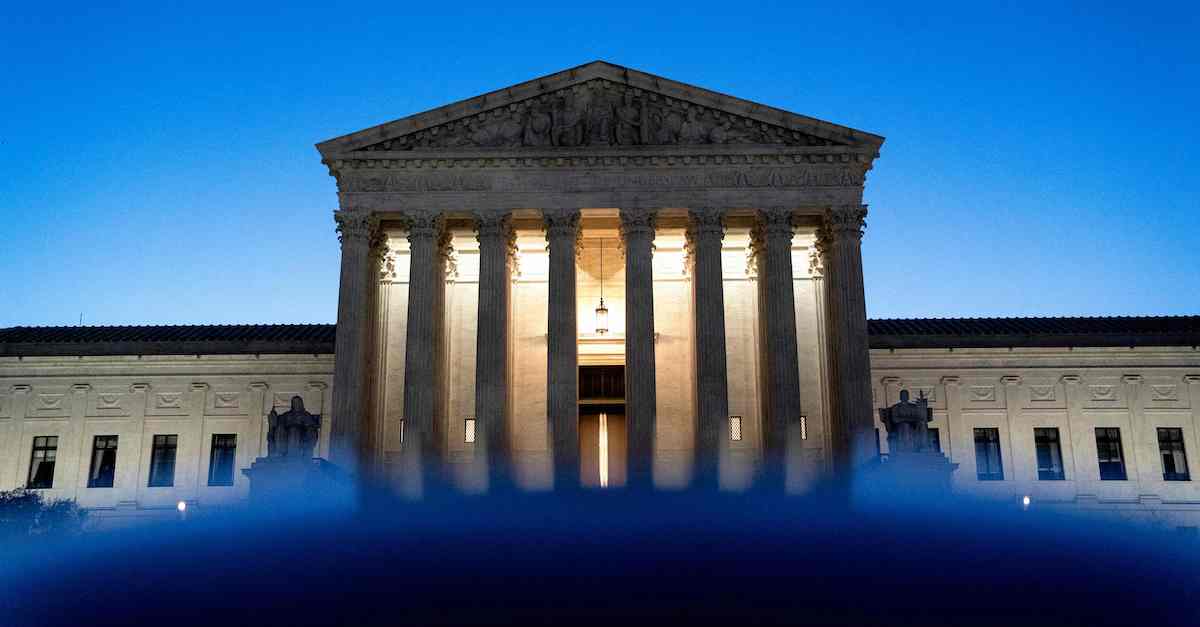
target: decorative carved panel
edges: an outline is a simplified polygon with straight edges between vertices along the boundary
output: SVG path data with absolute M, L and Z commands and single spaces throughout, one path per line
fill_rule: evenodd
M 937 402 L 937 387 L 932 385 L 918 385 L 912 387 L 911 392 L 913 399 L 918 398 L 923 395 L 928 401 L 931 406 Z
M 1089 386 L 1089 392 L 1091 400 L 1096 401 L 1113 401 L 1117 400 L 1117 391 L 1115 385 L 1104 385 L 1094 384 Z
M 214 407 L 218 409 L 236 409 L 240 407 L 240 393 L 236 392 L 216 392 L 214 395 Z
M 648 145 L 755 144 L 798 146 L 844 145 L 836 142 L 663 95 L 602 79 L 595 80 L 543 94 L 365 147 L 364 151 L 404 151 L 429 149 L 528 148 L 563 148 Z
M 41 411 L 55 411 L 64 409 L 65 394 L 54 394 L 42 393 L 37 396 L 37 404 L 36 408 Z
M 120 393 L 102 393 L 104 392 L 96 394 L 96 409 L 120 409 L 122 396 Z
M 996 393 L 995 386 L 970 386 L 968 389 L 968 400 L 972 402 L 992 402 L 996 401 Z
M 1030 400 L 1034 402 L 1052 402 L 1056 400 L 1056 396 L 1057 386 L 1053 384 L 1047 384 L 1043 385 L 1035 384 L 1029 385 Z
M 183 407 L 183 392 L 162 392 L 155 395 L 155 409 L 179 409 Z
M 1178 386 L 1174 384 L 1155 384 L 1150 386 L 1151 398 L 1152 401 L 1178 401 L 1179 397 Z

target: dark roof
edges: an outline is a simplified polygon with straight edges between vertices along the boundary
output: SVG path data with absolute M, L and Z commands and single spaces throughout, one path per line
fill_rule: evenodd
M 1200 316 L 1154 316 L 1132 317 L 1114 317 L 959 318 L 877 319 L 868 321 L 871 348 L 1060 347 L 1157 346 L 1200 346 Z
M 1200 346 L 1200 316 L 1163 316 L 1157 317 L 963 318 L 869 319 L 870 348 L 1065 347 L 1146 346 Z M 332 324 L 264 325 L 189 325 L 42 327 L 15 327 L 0 329 L 0 356 L 204 354 L 333 354 L 336 327 Z
M 331 324 L 268 324 L 264 325 L 160 325 L 136 326 L 17 327 L 0 329 L 0 356 L 70 355 L 237 354 L 332 354 L 334 350 L 335 326 Z

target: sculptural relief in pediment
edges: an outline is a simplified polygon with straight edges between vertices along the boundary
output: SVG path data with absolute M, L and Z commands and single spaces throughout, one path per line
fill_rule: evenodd
M 364 147 L 368 151 L 400 151 L 428 149 L 524 148 L 695 145 L 720 144 L 811 146 L 841 145 L 834 141 L 645 90 L 601 79 L 596 79 L 564 89 L 530 98 Z

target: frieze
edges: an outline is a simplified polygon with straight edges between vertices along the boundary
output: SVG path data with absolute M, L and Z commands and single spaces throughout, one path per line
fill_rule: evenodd
M 581 147 L 690 145 L 709 144 L 759 144 L 797 146 L 820 146 L 843 145 L 835 141 L 711 108 L 684 100 L 601 79 L 539 95 L 364 147 L 365 152 L 394 152 L 431 149 L 518 148 L 555 149 Z
M 817 187 L 854 187 L 863 185 L 863 172 L 852 168 L 763 168 L 731 169 L 697 172 L 594 173 L 501 175 L 486 173 L 448 173 L 412 174 L 390 173 L 342 175 L 340 188 L 344 192 L 383 192 L 406 193 L 459 192 L 581 192 L 623 190 L 680 190 L 725 188 L 730 189 L 805 189 Z

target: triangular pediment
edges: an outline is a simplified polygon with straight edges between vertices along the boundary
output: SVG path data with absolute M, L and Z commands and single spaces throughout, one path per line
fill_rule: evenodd
M 317 146 L 325 159 L 357 153 L 393 153 L 439 151 L 598 149 L 604 148 L 689 146 L 709 144 L 811 147 L 839 146 L 877 151 L 882 137 L 599 61 L 323 142 Z

